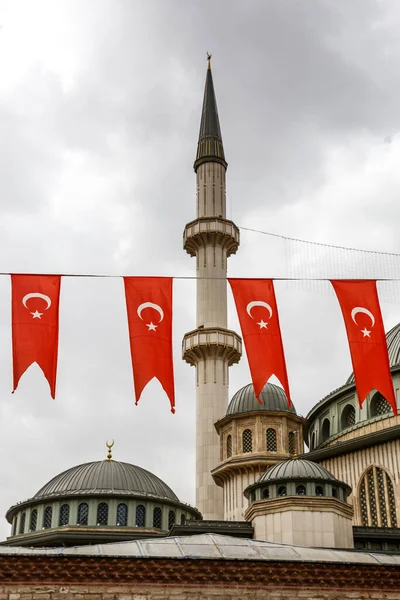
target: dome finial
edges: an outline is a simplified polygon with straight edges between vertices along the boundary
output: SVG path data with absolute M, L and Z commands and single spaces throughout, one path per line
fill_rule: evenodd
M 106 445 L 108 449 L 107 460 L 110 461 L 112 460 L 112 454 L 111 450 L 114 445 L 114 441 L 113 439 L 111 443 L 110 444 L 107 440 Z

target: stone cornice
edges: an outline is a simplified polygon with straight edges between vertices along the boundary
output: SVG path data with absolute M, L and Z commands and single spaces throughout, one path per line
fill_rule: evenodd
M 258 416 L 263 417 L 267 420 L 272 418 L 271 417 L 277 418 L 285 417 L 289 421 L 293 421 L 297 423 L 304 424 L 306 423 L 306 419 L 303 417 L 287 411 L 274 411 L 258 410 L 256 411 L 252 411 L 227 415 L 218 420 L 215 424 L 215 427 L 218 433 L 219 433 L 222 427 L 226 424 L 233 420 L 237 420 L 246 418 L 254 416 L 254 417 Z
M 244 518 L 249 521 L 258 516 L 262 516 L 268 514 L 272 514 L 290 511 L 329 512 L 352 519 L 354 511 L 352 506 L 338 499 L 331 497 L 292 496 L 285 497 L 275 498 L 259 500 L 252 503 L 247 509 L 244 514 Z

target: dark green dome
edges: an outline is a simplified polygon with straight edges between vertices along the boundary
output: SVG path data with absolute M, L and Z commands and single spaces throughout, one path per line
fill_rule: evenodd
M 282 411 L 297 414 L 293 405 L 289 409 L 287 397 L 282 387 L 270 383 L 266 383 L 262 390 L 260 397 L 262 404 L 259 403 L 254 392 L 253 384 L 251 382 L 235 393 L 230 402 L 226 414 L 227 416 L 237 414 L 255 411 L 263 411 L 278 412 Z
M 276 464 L 267 470 L 260 478 L 258 482 L 262 482 L 283 481 L 304 479 L 315 480 L 322 480 L 335 482 L 339 482 L 330 472 L 320 465 L 311 461 L 302 459 L 295 458 L 293 459 L 286 460 Z
M 87 463 L 73 467 L 56 476 L 52 479 L 35 494 L 34 499 L 38 499 L 66 495 L 113 494 L 153 496 L 159 498 L 167 498 L 174 501 L 178 501 L 177 497 L 167 484 L 150 472 L 140 467 L 127 463 L 111 460 L 100 461 Z

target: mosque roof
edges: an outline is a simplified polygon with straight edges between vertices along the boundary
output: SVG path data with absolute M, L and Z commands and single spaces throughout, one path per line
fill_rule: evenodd
M 260 478 L 257 482 L 270 482 L 280 480 L 304 479 L 317 480 L 321 480 L 339 482 L 332 474 L 319 464 L 304 459 L 294 458 L 277 463 L 268 469 Z
M 160 498 L 167 498 L 174 501 L 178 501 L 177 497 L 170 487 L 154 474 L 136 465 L 112 460 L 105 460 L 101 461 L 91 462 L 73 467 L 61 473 L 53 478 L 36 493 L 33 499 L 37 500 L 54 496 L 67 495 L 105 494 L 116 493 L 149 495 Z
M 400 363 L 400 323 L 392 328 L 386 335 L 386 339 L 387 343 L 390 367 L 394 367 Z M 353 372 L 349 377 L 346 382 L 346 384 L 355 383 L 354 374 Z
M 225 158 L 221 131 L 220 126 L 210 61 L 211 57 L 210 55 L 208 63 L 201 119 L 198 144 L 196 158 L 194 165 L 195 172 L 198 166 L 204 162 L 219 162 L 226 167 L 227 165 Z
M 260 397 L 262 404 L 259 403 L 255 395 L 253 384 L 250 383 L 236 392 L 229 403 L 226 416 L 255 411 L 263 411 L 278 412 L 282 411 L 297 414 L 293 405 L 289 409 L 287 397 L 282 387 L 270 383 L 266 383 L 262 390 Z

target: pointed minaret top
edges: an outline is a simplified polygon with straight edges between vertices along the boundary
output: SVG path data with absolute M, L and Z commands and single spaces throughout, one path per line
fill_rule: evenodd
M 201 120 L 198 144 L 196 159 L 194 165 L 194 170 L 197 171 L 198 166 L 205 162 L 220 162 L 226 169 L 227 165 L 225 158 L 217 107 L 211 68 L 211 54 L 207 53 L 208 67 L 207 71 L 205 88 Z

